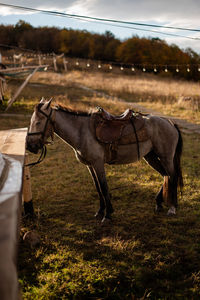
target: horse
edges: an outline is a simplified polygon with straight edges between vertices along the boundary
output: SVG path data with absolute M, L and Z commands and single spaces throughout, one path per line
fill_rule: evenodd
M 166 118 L 148 114 L 139 116 L 143 123 L 147 138 L 141 141 L 137 138 L 137 142 L 117 146 L 117 155 L 113 161 L 108 154 L 108 147 L 98 139 L 95 131 L 94 120 L 95 112 L 80 112 L 69 109 L 63 105 L 59 104 L 53 106 L 51 103 L 52 99 L 48 100 L 42 99 L 35 107 L 31 119 L 27 139 L 27 149 L 31 152 L 36 153 L 46 145 L 50 136 L 53 140 L 54 133 L 60 137 L 65 142 L 73 148 L 76 158 L 82 163 L 86 165 L 92 177 L 98 193 L 100 202 L 100 206 L 95 216 L 101 222 L 111 222 L 111 214 L 114 212 L 108 187 L 104 165 L 106 164 L 127 164 L 135 162 L 142 158 L 154 169 L 163 176 L 164 182 L 156 196 L 156 211 L 159 212 L 163 209 L 163 203 L 167 198 L 167 203 L 169 207 L 167 215 L 175 215 L 178 204 L 177 195 L 178 187 L 182 190 L 183 184 L 181 165 L 181 158 L 183 143 L 181 133 L 177 125 Z M 123 119 L 120 124 L 122 123 L 124 119 L 128 119 L 130 111 L 126 114 L 115 118 L 117 119 Z M 104 111 L 107 115 L 106 119 L 115 119 L 114 116 Z

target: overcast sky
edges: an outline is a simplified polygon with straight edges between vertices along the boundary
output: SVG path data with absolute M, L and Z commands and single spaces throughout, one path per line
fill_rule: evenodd
M 23 6 L 40 9 L 56 11 L 93 17 L 104 18 L 143 23 L 179 27 L 200 29 L 200 0 L 64 0 L 0 0 L 1 3 Z M 84 29 L 92 32 L 103 33 L 107 30 L 111 31 L 116 37 L 122 40 L 129 38 L 134 35 L 142 37 L 158 37 L 167 41 L 168 44 L 174 43 L 183 49 L 190 47 L 200 54 L 200 32 L 195 32 L 158 28 L 135 26 L 131 26 L 141 30 L 116 27 L 109 24 L 91 21 L 89 22 L 64 17 L 54 16 L 38 13 L 31 13 L 26 11 L 18 10 L 0 6 L 0 24 L 16 24 L 20 19 L 30 23 L 34 26 L 51 26 L 71 28 L 83 30 Z M 194 40 L 181 37 L 174 37 L 161 34 L 162 32 L 181 35 L 183 36 L 199 38 L 199 40 Z M 156 33 L 142 30 L 144 29 L 157 31 Z

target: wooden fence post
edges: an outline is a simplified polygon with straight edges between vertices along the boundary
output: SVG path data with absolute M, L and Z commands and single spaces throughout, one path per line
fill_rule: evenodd
M 56 59 L 56 56 L 54 56 L 53 59 L 54 69 L 56 73 L 58 71 Z
M 39 65 L 41 65 L 41 55 L 38 55 Z
M 3 103 L 4 97 L 4 91 L 5 79 L 4 78 L 0 76 L 0 103 Z
M 23 192 L 22 197 L 24 208 L 25 217 L 26 216 L 32 216 L 34 215 L 34 211 L 32 199 L 31 181 L 30 170 L 29 171 L 29 166 L 25 166 L 29 163 L 29 159 L 28 154 L 27 152 L 25 155 L 25 161 L 23 179 Z
M 14 53 L 13 58 L 14 67 L 16 67 L 16 58 Z
M 65 60 L 65 57 L 63 57 L 63 61 L 64 69 L 67 73 L 67 67 L 68 61 Z

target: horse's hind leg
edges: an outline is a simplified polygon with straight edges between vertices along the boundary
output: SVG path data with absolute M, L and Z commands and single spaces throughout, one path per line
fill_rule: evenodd
M 97 191 L 99 196 L 100 202 L 100 207 L 98 211 L 95 215 L 96 218 L 100 220 L 102 220 L 104 216 L 105 204 L 104 198 L 102 194 L 101 189 L 99 185 L 99 183 L 93 168 L 94 167 L 88 166 L 89 171 L 92 177 Z
M 174 165 L 173 159 L 171 160 L 163 161 L 161 160 L 167 172 L 168 176 L 165 176 L 164 180 L 163 191 L 167 200 L 167 203 L 169 207 L 168 213 L 166 214 L 170 215 L 174 215 L 176 214 L 177 202 L 177 195 L 178 179 Z
M 177 125 L 175 123 L 174 126 L 176 129 L 178 133 L 178 140 L 176 144 L 175 150 L 173 155 L 163 162 L 164 167 L 165 166 L 169 176 L 168 181 L 169 199 L 169 203 L 171 206 L 169 210 L 168 211 L 168 215 L 173 215 L 176 213 L 176 209 L 178 205 L 177 197 L 177 193 L 178 187 L 178 185 L 182 191 L 183 183 L 182 173 L 181 166 L 181 159 L 183 143 L 181 133 Z
M 149 164 L 149 165 L 162 175 L 163 177 L 167 175 L 167 174 L 164 168 L 161 163 L 161 162 L 158 158 L 154 151 L 151 151 L 144 157 L 145 159 Z M 156 211 L 159 212 L 162 210 L 163 196 L 163 185 L 162 185 L 159 191 L 156 196 Z
M 173 159 L 167 159 L 158 158 L 158 156 L 152 151 L 149 153 L 144 157 L 147 162 L 157 171 L 164 177 L 164 183 L 156 196 L 156 211 L 159 211 L 158 212 L 162 210 L 162 204 L 164 200 L 163 197 L 163 194 L 169 207 L 168 214 L 168 215 L 172 215 L 176 214 L 177 202 L 177 182 L 178 184 L 177 176 L 175 170 L 174 163 Z

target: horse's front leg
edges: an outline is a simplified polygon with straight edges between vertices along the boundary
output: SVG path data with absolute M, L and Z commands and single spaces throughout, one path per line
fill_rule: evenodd
M 101 189 L 99 185 L 98 179 L 94 170 L 93 167 L 89 166 L 88 165 L 88 169 L 92 177 L 97 191 L 99 196 L 100 202 L 100 207 L 96 214 L 95 215 L 96 219 L 101 220 L 104 218 L 104 212 L 106 205 L 105 207 L 105 202 L 104 197 L 101 191 Z
M 163 185 L 162 185 L 159 191 L 156 196 L 156 207 L 155 211 L 159 213 L 160 212 L 163 210 L 163 205 L 162 207 L 163 201 Z
M 105 171 L 103 161 L 102 163 L 98 162 L 92 166 L 97 179 L 100 190 L 102 195 L 103 195 L 106 211 L 105 215 L 102 221 L 103 222 L 112 220 L 111 219 L 111 215 L 113 212 L 114 211 L 112 206 L 109 192 L 107 183 Z
M 153 168 L 165 178 L 165 177 L 167 174 L 157 155 L 156 155 L 154 151 L 151 151 L 144 157 L 145 159 L 149 164 L 152 168 Z M 163 185 L 162 185 L 159 191 L 156 196 L 156 212 L 158 212 L 162 211 L 163 207 L 162 208 L 163 198 Z

